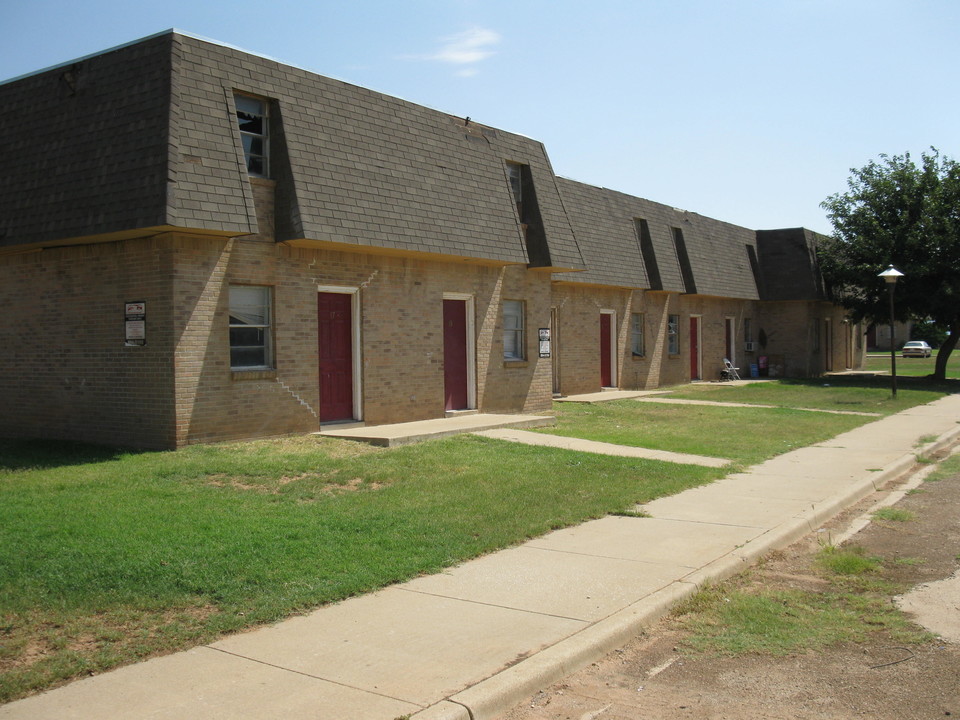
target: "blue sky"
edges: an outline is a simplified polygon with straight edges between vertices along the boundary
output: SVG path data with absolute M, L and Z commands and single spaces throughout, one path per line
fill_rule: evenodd
M 233 0 L 167 0 L 163 3 L 138 3 L 125 0 L 0 0 L 0 81 L 34 71 L 174 27 L 346 81 L 543 141 L 557 173 L 752 228 L 805 227 L 828 233 L 831 227 L 819 205 L 826 196 L 845 189 L 849 170 L 883 154 L 917 154 L 933 146 L 952 158 L 960 158 L 960 42 L 960 3 L 955 0 L 455 0 Z

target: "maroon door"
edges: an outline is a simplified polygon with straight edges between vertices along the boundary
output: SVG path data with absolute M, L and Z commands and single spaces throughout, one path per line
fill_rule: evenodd
M 601 387 L 608 387 L 612 386 L 611 366 L 611 325 L 610 321 L 612 316 L 607 314 L 600 314 L 600 371 Z
M 691 380 L 700 380 L 699 354 L 699 318 L 695 317 L 690 317 L 690 374 Z
M 734 361 L 733 346 L 734 341 L 733 336 L 734 332 L 733 327 L 733 320 L 728 317 L 725 321 L 725 358 Z
M 467 338 L 466 301 L 443 299 L 444 374 L 445 410 L 456 410 L 468 408 Z
M 318 293 L 318 342 L 320 397 L 320 421 L 329 421 L 353 419 L 353 405 L 351 295 L 336 293 Z

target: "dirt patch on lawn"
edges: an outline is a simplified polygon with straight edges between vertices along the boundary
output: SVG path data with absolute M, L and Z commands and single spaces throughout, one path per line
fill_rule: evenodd
M 871 634 L 869 640 L 814 651 L 802 650 L 787 656 L 752 654 L 729 657 L 696 653 L 684 643 L 689 635 L 676 617 L 668 617 L 624 647 L 540 693 L 506 715 L 501 720 L 609 720 L 721 718 L 731 720 L 798 719 L 802 720 L 893 719 L 901 720 L 960 717 L 960 643 L 938 635 L 933 622 L 929 641 L 906 645 L 884 631 Z M 909 588 L 937 583 L 954 575 L 960 563 L 960 476 L 924 483 L 895 506 L 911 512 L 913 518 L 902 522 L 875 520 L 843 544 L 861 547 L 866 555 L 883 559 L 881 577 L 897 589 L 890 597 Z M 882 496 L 876 495 L 838 517 L 821 531 L 765 559 L 744 582 L 770 588 L 823 592 L 829 583 L 818 570 L 816 557 L 827 538 L 836 537 Z M 931 602 L 941 604 L 940 613 L 955 619 L 960 615 L 960 582 L 944 590 L 938 584 L 932 601 L 917 600 L 928 610 Z

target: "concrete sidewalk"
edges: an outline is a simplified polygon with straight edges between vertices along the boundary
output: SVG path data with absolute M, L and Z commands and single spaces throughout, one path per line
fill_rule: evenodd
M 948 446 L 960 435 L 960 396 L 952 396 L 868 424 L 818 445 L 793 451 L 711 484 L 645 505 L 652 518 L 609 517 L 553 533 L 457 567 L 318 610 L 271 627 L 232 636 L 218 642 L 76 682 L 59 689 L 0 707 L 0 718 L 23 720 L 88 718 L 307 719 L 391 720 L 407 715 L 416 720 L 483 720 L 493 718 L 543 687 L 626 642 L 703 583 L 729 576 L 772 548 L 783 547 L 866 495 L 915 467 L 917 454 Z
M 634 401 L 647 403 L 721 407 L 740 408 L 777 409 L 781 406 L 752 403 L 717 401 L 655 397 L 635 397 Z M 870 412 L 836 410 L 817 408 L 789 408 L 793 410 L 807 412 L 870 417 L 881 417 L 882 413 Z
M 731 460 L 720 458 L 613 444 L 609 443 L 527 431 L 509 428 L 476 431 L 473 434 L 512 442 L 573 450 L 597 454 L 650 459 L 681 464 L 690 464 L 718 468 L 731 464 Z

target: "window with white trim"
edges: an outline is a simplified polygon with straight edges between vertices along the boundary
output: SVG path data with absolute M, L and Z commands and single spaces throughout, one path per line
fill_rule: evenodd
M 679 355 L 680 351 L 679 346 L 679 315 L 671 314 L 668 317 L 668 326 L 667 330 L 668 340 L 668 355 Z
M 645 354 L 644 349 L 644 315 L 641 313 L 632 313 L 631 318 L 631 352 L 634 357 L 641 357 Z
M 257 98 L 238 94 L 234 96 L 236 108 L 236 113 L 242 141 L 248 174 L 260 177 L 269 177 L 269 146 L 267 102 Z
M 503 318 L 503 330 L 504 360 L 525 360 L 524 301 L 504 300 L 502 304 Z
M 235 285 L 229 287 L 229 324 L 230 362 L 232 370 L 257 369 L 267 369 L 272 367 L 271 315 L 271 288 L 264 286 L 243 286 Z

